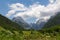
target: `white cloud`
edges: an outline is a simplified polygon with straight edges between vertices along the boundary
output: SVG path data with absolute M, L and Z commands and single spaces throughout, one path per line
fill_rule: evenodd
M 9 13 L 5 15 L 7 16 L 8 17 L 9 17 L 14 14 L 15 14 L 15 10 L 11 10 L 7 12 Z
M 12 4 L 11 3 L 10 8 L 16 11 L 21 11 L 26 10 L 26 8 L 23 4 L 17 3 L 16 4 Z
M 47 17 L 43 17 L 43 18 L 45 21 L 49 19 L 51 17 L 49 16 L 45 16 Z
M 25 11 L 27 9 L 23 4 L 17 3 L 15 4 L 13 4 L 9 5 L 10 9 L 8 12 L 9 13 L 5 15 L 8 17 L 9 17 L 14 14 L 17 12 L 15 11 Z
M 51 3 L 52 3 L 56 0 L 49 0 L 50 2 Z
M 40 5 L 39 3 L 35 3 L 35 4 L 29 6 L 29 7 L 27 7 L 24 4 L 16 3 L 16 4 L 11 4 L 11 5 L 9 5 L 11 9 L 11 10 L 8 11 L 8 14 L 6 16 L 9 16 L 10 17 L 12 14 L 15 14 L 14 17 L 17 17 L 18 16 L 22 17 L 25 20 L 29 19 L 29 18 L 38 18 L 36 20 L 38 20 L 38 19 L 44 19 L 45 21 L 48 20 L 50 18 L 50 16 L 52 16 L 55 15 L 55 13 L 60 11 L 60 0 L 56 0 L 55 3 L 54 0 L 49 0 L 51 3 L 47 5 L 48 6 Z M 21 12 L 22 10 L 23 12 Z M 19 12 L 16 12 L 19 11 Z M 53 2 L 54 2 L 54 3 Z M 15 13 L 16 13 L 16 14 Z

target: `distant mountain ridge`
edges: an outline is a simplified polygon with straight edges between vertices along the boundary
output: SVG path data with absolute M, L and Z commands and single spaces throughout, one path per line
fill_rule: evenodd
M 15 16 L 12 20 L 20 25 L 22 25 L 22 27 L 24 27 L 26 29 L 31 29 L 38 30 L 42 28 L 46 22 L 45 21 L 41 21 L 40 18 L 36 23 L 32 23 L 28 24 L 28 23 L 24 21 L 26 20 L 22 20 L 24 19 L 18 16 L 16 18 Z
M 40 19 L 35 23 L 28 24 L 28 23 L 24 21 L 21 17 L 17 17 L 13 18 L 13 21 L 19 24 L 19 25 L 23 25 L 21 26 L 25 28 L 25 29 L 29 29 L 40 30 L 40 29 L 46 27 L 44 28 L 48 28 L 52 26 L 57 25 L 59 24 L 60 26 L 60 12 L 59 12 L 57 13 L 56 14 L 56 15 L 52 17 L 51 15 L 51 17 L 47 22 L 47 24 L 45 21 L 41 21 L 41 19 Z M 42 18 L 42 20 L 43 20 L 43 19 Z
M 25 29 L 30 29 L 32 27 L 20 17 L 18 16 L 19 17 L 14 17 L 12 20 L 20 25 L 23 25 L 21 26 Z

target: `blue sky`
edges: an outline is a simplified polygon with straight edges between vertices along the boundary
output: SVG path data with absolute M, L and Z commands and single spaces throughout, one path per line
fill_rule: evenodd
M 28 7 L 28 6 L 33 4 L 34 3 L 38 2 L 42 5 L 46 5 L 45 6 L 50 3 L 49 2 L 48 0 L 1 0 L 0 3 L 0 14 L 5 15 L 6 15 L 7 12 L 8 14 L 9 8 L 8 4 L 19 3 L 21 3 Z
M 43 19 L 44 21 L 48 20 L 52 15 L 55 15 L 55 12 L 58 12 L 60 10 L 60 1 L 59 0 L 2 0 L 0 1 L 0 14 L 1 14 L 3 15 L 6 16 L 6 14 L 9 19 L 12 19 L 14 16 L 19 16 L 22 17 L 26 22 L 28 22 L 28 23 L 32 23 L 32 22 L 35 23 L 38 20 L 40 19 L 40 20 Z M 25 9 L 26 11 L 24 11 L 23 9 Z M 19 6 L 18 8 L 17 6 Z M 8 17 L 10 15 L 10 17 Z M 53 8 L 53 9 L 52 8 Z M 22 10 L 23 10 L 23 11 Z M 19 11 L 19 12 L 18 11 Z M 21 11 L 22 11 L 22 12 Z M 16 14 L 15 14 L 16 13 Z

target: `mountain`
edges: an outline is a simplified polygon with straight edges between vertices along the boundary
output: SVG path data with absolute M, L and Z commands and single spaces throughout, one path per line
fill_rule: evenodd
M 44 24 L 47 22 L 43 20 L 45 19 L 40 19 L 35 23 L 31 23 L 32 27 L 32 29 L 36 30 L 40 30 L 44 25 Z
M 35 30 L 39 30 L 43 27 L 46 22 L 45 21 L 41 21 L 39 20 L 35 23 L 31 23 L 32 27 L 31 28 Z M 39 23 L 39 21 L 40 21 L 40 22 Z
M 40 29 L 45 25 L 46 21 L 43 19 L 39 19 L 36 23 L 37 26 L 38 24 L 38 29 Z
M 36 23 L 31 23 L 31 29 L 38 30 L 40 29 Z
M 57 12 L 55 16 L 50 18 L 47 23 L 46 23 L 42 29 L 55 31 L 59 31 L 60 29 L 60 12 L 58 12 L 58 14 Z
M 5 29 L 8 30 L 12 31 L 14 30 L 18 31 L 17 30 L 19 31 L 24 29 L 23 28 L 21 25 L 19 25 L 16 23 L 3 16 L 0 14 L 0 27 Z
M 50 19 L 44 26 L 48 28 L 52 26 L 59 25 L 60 25 L 60 12 L 58 12 L 55 16 L 50 18 Z
M 12 20 L 20 25 L 23 25 L 21 26 L 25 29 L 30 29 L 32 27 L 27 23 L 22 19 L 22 18 L 18 16 L 19 17 L 14 17 Z
M 20 25 L 22 25 L 23 28 L 27 29 L 31 29 L 38 30 L 42 28 L 46 22 L 42 19 L 39 19 L 36 23 L 32 23 L 28 24 L 25 20 L 22 20 L 24 19 L 18 16 L 16 18 L 15 16 L 12 20 Z M 42 20 L 42 21 L 41 22 L 41 20 Z
M 13 21 L 19 24 L 20 26 L 21 24 L 23 28 L 24 27 L 26 29 L 31 29 L 31 28 L 35 30 L 40 30 L 42 28 L 48 28 L 54 26 L 60 25 L 60 11 L 58 14 L 57 12 L 55 16 L 51 16 L 51 19 L 48 20 L 46 24 L 46 20 L 45 22 L 44 19 L 40 19 L 35 23 L 33 23 L 29 24 L 24 21 L 21 17 L 17 17 L 13 18 Z

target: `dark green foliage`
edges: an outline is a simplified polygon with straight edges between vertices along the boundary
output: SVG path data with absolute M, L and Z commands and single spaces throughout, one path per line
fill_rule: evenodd
M 42 29 L 43 31 L 47 33 L 51 33 L 60 32 L 60 12 L 57 13 L 57 14 L 48 21 Z
M 60 25 L 60 12 L 58 12 L 56 16 L 55 14 L 55 16 L 50 18 L 50 19 L 44 26 L 44 28 L 48 28 L 56 25 Z
M 0 16 L 0 26 L 1 26 L 6 29 L 9 30 L 13 31 L 14 30 L 23 30 L 22 26 L 18 25 L 17 23 L 13 22 L 7 18 L 1 15 Z

